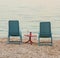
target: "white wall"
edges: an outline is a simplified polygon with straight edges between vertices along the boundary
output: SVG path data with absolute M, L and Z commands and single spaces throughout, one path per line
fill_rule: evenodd
M 5 19 L 0 19 L 0 37 L 7 37 L 8 33 L 8 21 L 11 20 L 19 20 L 20 24 L 20 28 L 23 34 L 26 34 L 30 32 L 28 31 L 32 31 L 34 34 L 38 34 L 39 32 L 39 23 L 42 21 L 50 21 L 51 23 L 52 32 L 53 36 L 55 36 L 60 35 L 60 24 L 59 26 L 60 22 L 60 17 L 49 17 L 47 16 L 43 17 L 45 16 L 41 17 L 43 16 L 38 17 L 34 17 L 28 16 L 29 17 L 25 16 L 27 17 L 23 17 L 19 19 L 9 19 L 11 18 Z
M 39 22 L 44 21 L 50 21 L 52 25 L 52 31 L 53 35 L 60 35 L 60 24 L 59 26 L 60 22 L 60 0 L 36 0 L 38 1 L 32 0 L 0 0 L 0 37 L 7 37 L 8 33 L 8 21 L 11 20 L 19 20 L 20 22 L 20 26 L 23 33 L 27 33 L 29 31 L 33 31 L 31 32 L 38 33 L 39 31 Z

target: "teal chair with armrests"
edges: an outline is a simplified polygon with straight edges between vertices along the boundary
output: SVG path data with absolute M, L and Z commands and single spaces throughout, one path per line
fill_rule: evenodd
M 40 46 L 42 42 L 40 42 L 40 38 L 51 38 L 51 42 L 49 42 L 51 46 L 52 44 L 52 38 L 51 27 L 51 23 L 49 22 L 40 22 L 40 30 L 38 36 L 38 45 Z
M 19 36 L 20 38 L 20 42 L 22 42 L 22 34 L 19 27 L 19 21 L 17 20 L 10 20 L 8 23 L 8 28 L 9 26 L 8 33 L 8 43 L 11 43 L 10 38 L 10 36 Z

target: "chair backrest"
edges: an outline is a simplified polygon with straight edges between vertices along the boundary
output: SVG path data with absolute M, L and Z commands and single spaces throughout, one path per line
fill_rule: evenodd
M 17 21 L 14 21 L 10 20 L 9 23 L 9 35 L 14 36 L 19 36 L 19 21 L 15 20 Z
M 51 23 L 49 22 L 40 22 L 40 35 L 43 36 L 50 36 L 51 34 Z

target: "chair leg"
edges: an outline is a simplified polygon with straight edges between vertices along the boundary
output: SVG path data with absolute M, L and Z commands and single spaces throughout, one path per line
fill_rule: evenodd
M 51 37 L 51 46 L 52 44 L 52 35 Z
M 22 44 L 22 36 L 20 36 L 20 40 Z
M 11 42 L 10 41 L 10 36 L 8 36 L 8 42 L 7 43 Z
M 22 33 L 20 31 L 19 36 L 20 34 L 20 40 L 22 44 Z
M 38 38 L 38 44 L 40 47 L 40 38 Z

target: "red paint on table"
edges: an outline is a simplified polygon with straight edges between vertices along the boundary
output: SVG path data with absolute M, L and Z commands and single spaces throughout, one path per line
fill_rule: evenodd
M 36 35 L 32 35 L 32 33 L 31 31 L 29 35 L 23 35 L 29 37 L 29 40 L 26 42 L 24 43 L 26 43 L 30 42 L 31 46 L 33 42 L 32 43 L 31 37 L 36 37 Z

